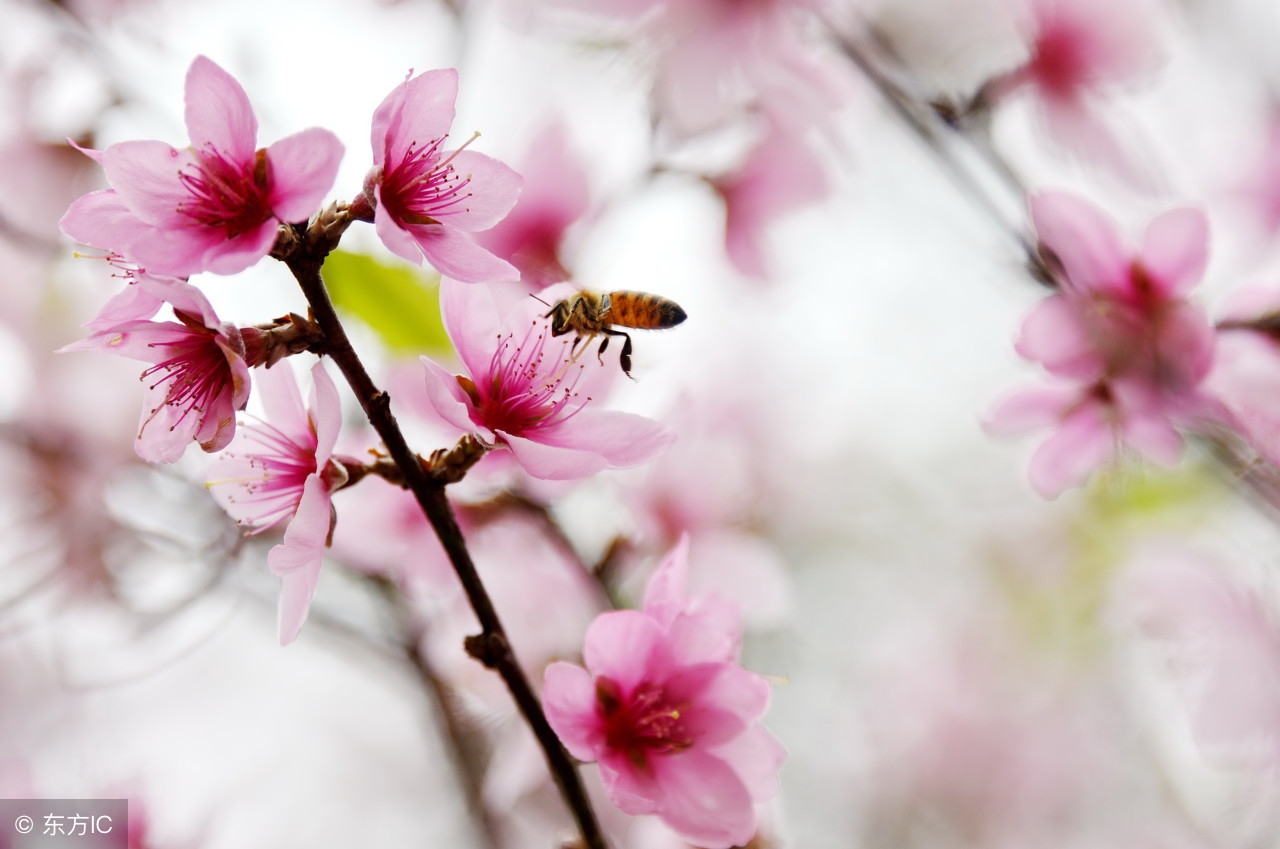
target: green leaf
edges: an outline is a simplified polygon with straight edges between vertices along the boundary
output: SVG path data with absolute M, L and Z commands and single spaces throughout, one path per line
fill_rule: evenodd
M 451 352 L 452 347 L 443 326 L 439 305 L 439 276 L 405 264 L 389 264 L 368 255 L 337 250 L 327 257 L 323 270 L 323 277 L 336 306 L 348 316 L 360 320 L 374 331 L 393 355 L 439 354 Z

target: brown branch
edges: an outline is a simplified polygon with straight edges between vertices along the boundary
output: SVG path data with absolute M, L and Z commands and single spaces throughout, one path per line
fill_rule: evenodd
M 408 487 L 438 536 L 483 630 L 467 640 L 467 651 L 501 676 L 543 751 L 550 770 L 576 822 L 589 849 L 607 849 L 607 845 L 574 764 L 548 722 L 537 697 L 519 665 L 494 606 L 476 570 L 444 489 L 451 476 L 425 467 L 420 457 L 410 449 L 391 411 L 389 396 L 375 385 L 352 346 L 331 301 L 321 275 L 322 264 L 355 217 L 347 206 L 336 204 L 323 211 L 305 230 L 293 224 L 283 228 L 274 255 L 285 263 L 296 278 L 310 306 L 313 319 L 324 334 L 323 352 L 337 365 L 386 448 L 388 456 L 398 466 Z

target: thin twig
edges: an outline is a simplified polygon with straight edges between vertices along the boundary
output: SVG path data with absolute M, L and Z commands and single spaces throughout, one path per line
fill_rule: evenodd
M 375 385 L 349 340 L 327 292 L 320 272 L 325 258 L 354 219 L 347 207 L 336 204 L 323 212 L 306 230 L 291 224 L 284 230 L 291 232 L 278 242 L 276 256 L 284 261 L 297 280 L 311 308 L 313 318 L 324 334 L 323 350 L 339 368 L 369 420 L 439 538 L 483 630 L 465 642 L 467 651 L 502 677 L 544 753 L 552 775 L 581 832 L 587 849 L 608 848 L 575 766 L 552 729 L 529 682 L 520 667 L 495 608 L 477 572 L 445 492 L 443 481 L 427 471 L 418 455 L 411 450 L 390 409 L 390 397 Z

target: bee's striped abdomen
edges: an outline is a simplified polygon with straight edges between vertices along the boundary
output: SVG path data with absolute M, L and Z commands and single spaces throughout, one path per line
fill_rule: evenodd
M 687 316 L 683 309 L 673 301 L 656 295 L 633 291 L 615 291 L 608 294 L 610 305 L 605 321 L 618 326 L 640 329 L 660 329 L 673 327 L 683 322 Z

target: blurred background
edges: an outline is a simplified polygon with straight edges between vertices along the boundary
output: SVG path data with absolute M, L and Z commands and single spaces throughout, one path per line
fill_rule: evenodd
M 556 846 L 572 832 L 538 755 L 497 680 L 461 650 L 474 626 L 427 530 L 398 491 L 372 478 L 335 498 L 339 524 L 308 625 L 288 649 L 275 641 L 276 582 L 264 560 L 278 533 L 246 539 L 209 497 L 197 448 L 171 467 L 147 467 L 134 456 L 141 364 L 91 353 L 60 353 L 121 283 L 106 263 L 60 234 L 56 222 L 74 197 L 105 186 L 99 166 L 69 147 L 152 138 L 183 146 L 183 76 L 196 54 L 210 56 L 242 82 L 259 116 L 261 146 L 311 125 L 331 129 L 347 148 L 333 199 L 355 198 L 369 169 L 372 110 L 411 71 L 457 66 L 462 79 L 454 137 L 521 170 L 536 222 L 516 301 L 564 271 L 582 288 L 655 292 L 681 303 L 690 319 L 676 330 L 635 334 L 635 381 L 615 387 L 608 404 L 664 420 L 680 440 L 653 464 L 568 485 L 531 481 L 494 454 L 451 490 L 474 554 L 533 680 L 549 660 L 576 657 L 585 627 L 606 603 L 637 605 L 647 573 L 683 532 L 691 537 L 694 586 L 736 599 L 748 624 L 743 663 L 775 684 L 767 725 L 790 751 L 755 847 L 1259 847 L 1280 844 L 1280 625 L 1277 511 L 1197 442 L 1172 471 L 1125 462 L 1049 502 L 1030 491 L 1025 466 L 1037 439 L 993 440 L 980 421 L 1008 391 L 1041 379 L 1011 346 L 1022 317 L 1046 292 L 1026 270 L 1031 233 L 1023 190 L 1070 189 L 1106 209 L 1135 240 L 1156 213 L 1190 203 L 1210 213 L 1210 269 L 1192 297 L 1211 313 L 1241 289 L 1278 278 L 1280 8 L 1268 0 L 1152 1 L 1136 34 L 1117 9 L 1078 1 L 1140 63 L 1089 82 L 1088 109 L 1122 151 L 1044 129 L 1045 94 L 1027 87 L 965 112 L 982 88 L 1028 62 L 1030 15 L 1069 0 L 667 0 L 401 0 L 225 0 L 0 0 L 0 352 L 7 362 L 1 387 L 0 786 L 8 797 L 130 797 L 139 847 Z M 366 225 L 354 226 L 326 271 L 362 354 L 375 365 L 420 453 L 452 445 L 457 435 L 429 416 L 416 356 L 451 357 L 435 308 L 434 274 L 396 261 Z M 285 267 L 268 259 L 242 275 L 193 277 L 226 321 L 256 324 L 305 306 Z M 682 845 L 656 821 L 626 817 L 595 793 L 616 847 Z M 375 445 L 353 404 L 340 449 L 356 455 Z

